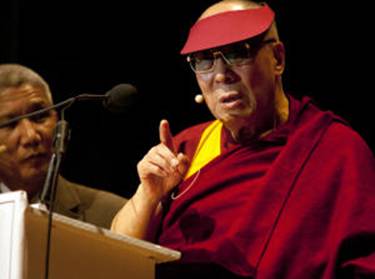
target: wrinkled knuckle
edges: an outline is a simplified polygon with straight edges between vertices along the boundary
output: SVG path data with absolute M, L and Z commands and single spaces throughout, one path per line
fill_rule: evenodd
M 142 159 L 141 161 L 137 163 L 137 169 L 138 171 L 142 171 L 144 168 L 144 162 Z
M 149 154 L 151 154 L 157 152 L 158 148 L 159 150 L 159 145 L 152 147 L 148 153 Z

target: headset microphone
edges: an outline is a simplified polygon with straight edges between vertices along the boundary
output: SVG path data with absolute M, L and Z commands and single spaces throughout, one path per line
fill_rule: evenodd
M 203 95 L 199 94 L 197 94 L 194 99 L 196 103 L 200 104 L 204 103 L 204 99 Z

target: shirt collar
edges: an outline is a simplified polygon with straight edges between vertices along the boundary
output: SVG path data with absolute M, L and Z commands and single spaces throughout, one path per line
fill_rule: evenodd
M 0 182 L 0 193 L 4 193 L 11 192 L 11 190 L 2 182 Z

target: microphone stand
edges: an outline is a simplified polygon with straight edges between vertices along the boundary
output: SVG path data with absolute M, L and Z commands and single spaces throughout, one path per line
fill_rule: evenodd
M 41 195 L 40 196 L 40 202 L 43 204 L 49 204 L 50 210 L 51 213 L 53 210 L 54 202 L 56 193 L 55 192 L 56 185 L 62 159 L 66 151 L 69 139 L 70 133 L 68 122 L 64 118 L 64 114 L 66 109 L 70 107 L 75 101 L 90 100 L 96 101 L 100 101 L 104 100 L 107 96 L 99 95 L 86 94 L 82 94 L 75 97 L 70 98 L 64 101 L 46 108 L 27 114 L 17 117 L 9 121 L 0 124 L 0 127 L 4 126 L 9 125 L 14 122 L 26 117 L 31 117 L 45 112 L 50 110 L 62 107 L 60 119 L 57 123 L 54 132 L 52 149 L 53 151 L 50 161 L 47 174 Z M 47 200 L 49 198 L 49 203 Z
M 46 178 L 42 193 L 40 199 L 42 204 L 47 204 L 49 209 L 48 216 L 47 242 L 46 246 L 45 267 L 45 279 L 48 279 L 49 275 L 49 264 L 51 245 L 52 219 L 54 208 L 57 189 L 58 176 L 60 171 L 61 163 L 67 148 L 67 144 L 69 140 L 70 132 L 68 122 L 64 118 L 64 110 L 71 105 L 74 101 L 73 100 L 70 104 L 61 111 L 61 120 L 58 121 L 54 131 L 53 144 L 53 153 L 51 157 Z M 49 200 L 47 203 L 47 198 Z
M 54 132 L 52 149 L 53 151 L 50 161 L 45 181 L 42 192 L 40 196 L 40 203 L 47 205 L 48 210 L 48 218 L 47 239 L 45 261 L 45 279 L 49 279 L 49 269 L 51 245 L 52 225 L 52 218 L 54 209 L 58 183 L 58 176 L 60 172 L 61 163 L 66 152 L 68 141 L 69 141 L 70 133 L 68 122 L 64 118 L 64 111 L 68 108 L 76 101 L 86 100 L 103 101 L 108 96 L 87 94 L 83 94 L 70 98 L 60 103 L 38 111 L 18 117 L 1 125 L 9 125 L 10 122 L 18 121 L 22 118 L 26 117 L 30 117 L 37 114 L 42 113 L 48 110 L 62 107 L 60 119 L 57 123 Z

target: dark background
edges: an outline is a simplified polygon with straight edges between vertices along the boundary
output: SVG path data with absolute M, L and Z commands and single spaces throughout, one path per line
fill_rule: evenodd
M 32 68 L 42 75 L 50 84 L 56 102 L 81 93 L 103 94 L 115 85 L 121 83 L 130 83 L 136 86 L 141 96 L 141 101 L 122 116 L 108 113 L 99 104 L 89 103 L 76 104 L 68 110 L 67 117 L 72 129 L 71 140 L 62 172 L 68 179 L 98 188 L 106 189 L 124 196 L 131 196 L 137 185 L 136 164 L 150 147 L 158 142 L 158 124 L 161 118 L 168 118 L 175 134 L 183 128 L 211 118 L 205 108 L 194 103 L 193 97 L 198 91 L 193 74 L 179 53 L 191 25 L 205 8 L 216 1 L 191 0 L 187 1 L 141 1 L 137 2 L 108 0 L 97 3 L 77 1 L 49 1 L 3 0 L 0 17 L 0 63 L 20 63 Z M 373 68 L 372 25 L 371 16 L 366 15 L 366 4 L 345 4 L 341 1 L 267 1 L 277 13 L 279 32 L 287 48 L 287 69 L 284 76 L 284 87 L 298 96 L 309 95 L 323 108 L 331 109 L 346 119 L 364 138 L 374 151 L 375 145 L 374 110 L 372 102 L 373 86 Z

